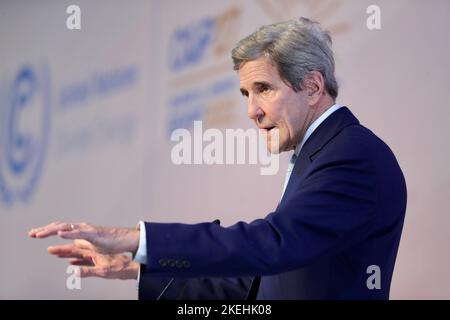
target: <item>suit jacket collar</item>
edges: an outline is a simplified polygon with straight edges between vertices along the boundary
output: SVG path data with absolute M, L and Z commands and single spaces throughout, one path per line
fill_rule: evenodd
M 305 143 L 301 151 L 300 150 L 300 155 L 303 153 L 307 155 L 310 159 L 312 157 L 319 151 L 332 139 L 340 132 L 346 127 L 355 124 L 359 124 L 358 120 L 347 107 L 344 106 L 334 112 L 320 124 Z

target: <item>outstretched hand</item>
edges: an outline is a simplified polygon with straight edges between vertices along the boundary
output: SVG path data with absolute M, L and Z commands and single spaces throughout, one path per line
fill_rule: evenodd
M 35 228 L 29 231 L 29 236 L 33 238 L 45 238 L 50 236 L 57 235 L 64 239 L 82 239 L 87 241 L 94 246 L 98 253 L 113 254 L 127 252 L 136 253 L 139 243 L 139 230 L 131 228 L 115 228 L 96 226 L 85 223 L 76 223 L 76 224 L 57 221 L 42 227 Z
M 139 263 L 132 261 L 132 259 L 129 255 L 123 254 L 108 255 L 99 253 L 93 244 L 85 240 L 75 240 L 73 243 L 64 245 L 52 246 L 48 248 L 48 252 L 61 258 L 69 258 L 69 264 L 80 266 L 79 271 L 78 270 L 80 277 L 98 277 L 110 279 L 137 279 L 139 271 Z

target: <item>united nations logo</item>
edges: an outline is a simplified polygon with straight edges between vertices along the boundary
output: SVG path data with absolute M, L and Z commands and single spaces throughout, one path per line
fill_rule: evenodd
M 26 65 L 20 68 L 6 87 L 6 91 L 2 93 L 0 132 L 0 199 L 7 205 L 12 205 L 15 201 L 29 202 L 41 174 L 48 140 L 50 120 L 50 108 L 49 75 L 48 68 L 44 65 L 38 68 Z

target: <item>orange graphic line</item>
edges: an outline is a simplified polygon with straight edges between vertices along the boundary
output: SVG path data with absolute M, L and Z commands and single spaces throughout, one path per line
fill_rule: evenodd
M 169 81 L 169 85 L 172 87 L 181 87 L 199 82 L 213 76 L 217 76 L 219 74 L 231 71 L 232 67 L 231 63 L 227 62 L 222 63 L 218 64 L 208 67 L 206 67 L 197 71 L 193 71 L 185 75 L 179 76 Z

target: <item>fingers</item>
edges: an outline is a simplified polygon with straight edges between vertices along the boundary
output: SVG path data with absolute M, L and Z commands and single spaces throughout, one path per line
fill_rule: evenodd
M 59 232 L 63 232 L 72 230 L 73 224 L 57 221 L 52 223 L 45 226 L 31 229 L 28 233 L 30 237 L 37 238 L 46 238 L 46 237 L 58 234 Z
M 110 278 L 112 275 L 108 272 L 108 268 L 102 267 L 90 267 L 82 266 L 81 268 L 80 266 L 78 273 L 81 278 L 92 277 Z
M 52 246 L 48 247 L 48 252 L 61 258 L 76 258 L 88 260 L 91 259 L 92 261 L 93 252 L 89 250 L 79 248 L 73 244 L 66 244 L 68 245 L 64 245 Z
M 75 224 L 57 221 L 45 226 L 32 229 L 28 233 L 30 237 L 35 238 L 45 238 L 54 235 L 58 235 L 64 239 L 81 239 L 90 240 L 91 236 L 97 231 L 96 228 L 85 223 L 79 223 Z
M 92 259 L 86 259 L 72 258 L 74 259 L 69 259 L 69 263 L 72 265 L 81 266 L 95 266 L 95 265 Z
M 59 221 L 55 221 L 57 222 L 53 222 L 45 226 L 31 229 L 28 234 L 29 234 L 30 237 L 39 237 L 37 236 L 39 233 L 39 236 L 41 232 L 45 230 L 50 230 L 48 229 L 53 228 L 62 223 Z
M 77 251 L 80 250 L 72 244 L 67 244 L 65 245 L 51 246 L 46 250 L 51 254 L 56 255 L 62 257 L 77 257 L 81 258 L 82 257 L 81 252 Z
M 97 277 L 109 279 L 137 279 L 137 273 L 131 271 L 126 268 L 123 268 L 120 270 L 113 271 L 111 267 L 99 267 L 95 266 L 91 267 L 87 266 L 82 266 L 77 270 L 77 274 L 82 278 L 91 277 Z M 136 275 L 133 274 L 136 273 Z
M 111 279 L 138 279 L 140 264 L 136 262 L 132 262 L 128 261 L 129 256 L 117 255 L 104 256 L 100 255 L 90 261 L 86 259 L 78 259 L 78 258 L 69 260 L 70 264 L 80 266 L 76 270 L 76 275 L 83 278 L 90 277 L 97 277 Z

